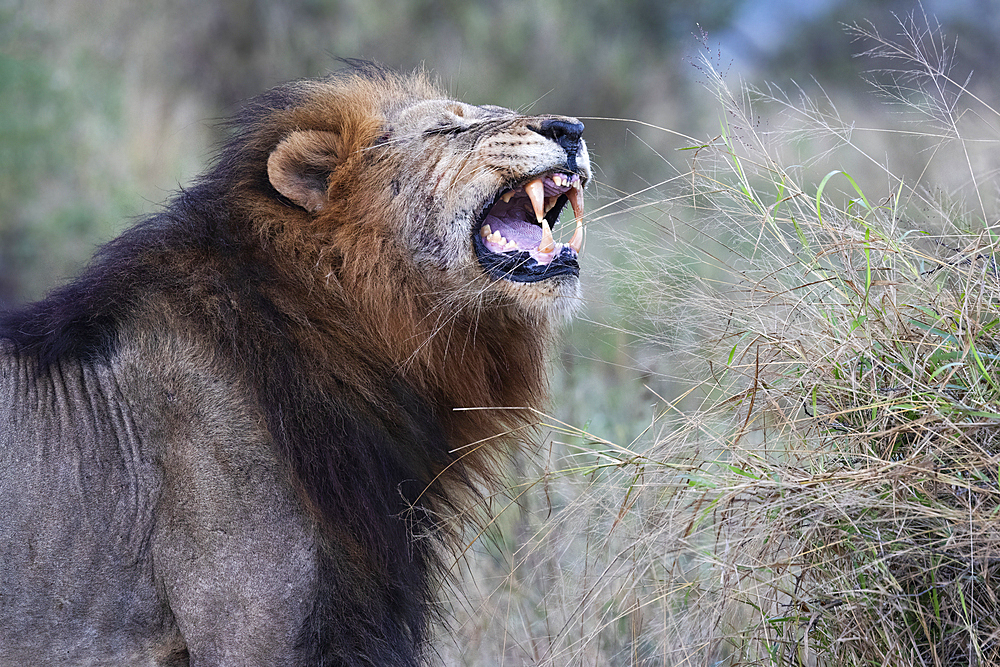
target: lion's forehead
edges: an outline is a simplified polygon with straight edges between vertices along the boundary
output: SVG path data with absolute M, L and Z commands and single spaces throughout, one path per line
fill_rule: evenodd
M 533 116 L 520 114 L 504 107 L 491 105 L 478 106 L 446 98 L 420 100 L 405 107 L 394 116 L 387 118 L 387 130 L 394 140 L 392 144 L 401 158 L 408 161 L 418 156 L 434 158 L 421 162 L 429 167 L 432 176 L 451 185 L 458 184 L 447 177 L 450 171 L 461 171 L 459 181 L 466 183 L 482 180 L 489 181 L 518 179 L 538 171 L 540 165 L 561 160 L 564 151 L 558 144 L 538 131 L 545 121 L 557 117 L 545 115 Z M 589 178 L 589 160 L 585 143 L 581 143 L 581 170 L 585 178 Z M 576 119 L 560 116 L 557 118 L 576 123 Z

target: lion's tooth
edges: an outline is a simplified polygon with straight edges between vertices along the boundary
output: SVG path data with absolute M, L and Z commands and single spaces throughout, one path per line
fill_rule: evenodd
M 481 229 L 480 234 L 484 239 L 488 237 L 492 232 L 492 230 L 489 224 L 485 224 Z
M 545 203 L 544 210 L 547 215 L 555 205 L 559 198 L 554 196 L 545 198 Z
M 568 245 L 578 254 L 582 253 L 584 242 L 584 231 L 581 223 L 576 229 L 573 236 Z
M 582 190 L 578 185 L 574 185 L 566 194 L 571 204 L 574 213 L 575 221 L 575 230 L 572 238 L 569 243 L 570 247 L 579 254 L 583 250 L 584 239 L 583 216 L 584 212 Z
M 528 196 L 533 210 L 539 223 L 544 219 L 544 187 L 543 178 L 540 177 L 524 185 L 524 189 Z
M 552 253 L 555 249 L 555 243 L 549 223 L 546 219 L 542 218 L 541 220 L 542 228 L 542 238 L 538 248 L 539 252 L 546 253 Z
M 501 198 L 504 203 L 509 203 L 514 194 L 514 192 L 513 191 L 509 191 L 504 194 Z

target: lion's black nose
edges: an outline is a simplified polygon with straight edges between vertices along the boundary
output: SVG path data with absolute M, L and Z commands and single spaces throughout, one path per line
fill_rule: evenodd
M 550 119 L 542 122 L 541 124 L 535 131 L 544 136 L 556 142 L 569 153 L 575 154 L 579 149 L 580 140 L 585 127 L 582 123 L 557 119 Z
M 538 133 L 558 143 L 566 152 L 569 165 L 571 169 L 576 169 L 576 158 L 580 149 L 581 137 L 585 127 L 581 122 L 556 119 L 549 119 L 542 122 L 538 128 L 531 128 Z

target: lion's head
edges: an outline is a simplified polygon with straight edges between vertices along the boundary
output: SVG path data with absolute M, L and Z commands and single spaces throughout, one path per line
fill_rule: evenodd
M 364 261 L 364 257 L 393 258 L 413 269 L 404 272 L 430 294 L 447 295 L 451 307 L 512 309 L 535 320 L 572 312 L 579 302 L 578 256 L 583 246 L 582 191 L 592 172 L 580 121 L 562 116 L 526 116 L 498 106 L 476 106 L 448 99 L 422 75 L 404 76 L 367 66 L 325 81 L 303 83 L 295 91 L 300 98 L 288 109 L 274 112 L 281 134 L 266 138 L 275 144 L 267 159 L 267 181 L 289 202 L 300 209 L 298 238 L 321 248 L 348 248 L 337 261 Z M 563 209 L 574 211 L 575 225 L 558 224 Z

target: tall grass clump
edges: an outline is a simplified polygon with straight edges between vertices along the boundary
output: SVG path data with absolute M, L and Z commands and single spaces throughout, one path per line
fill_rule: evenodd
M 683 304 L 700 308 L 704 337 L 717 343 L 705 407 L 654 447 L 669 462 L 690 441 L 705 443 L 698 471 L 666 493 L 691 519 L 680 540 L 699 567 L 694 604 L 665 588 L 664 595 L 711 627 L 700 656 L 703 664 L 846 665 L 984 665 L 1000 663 L 1000 279 L 995 174 L 978 171 L 997 147 L 996 136 L 966 136 L 1000 121 L 998 114 L 951 74 L 950 49 L 923 17 L 901 21 L 902 34 L 889 40 L 868 26 L 854 26 L 850 32 L 872 45 L 866 56 L 888 67 L 872 73 L 875 89 L 914 120 L 893 133 L 893 142 L 909 143 L 918 169 L 911 178 L 897 174 L 865 145 L 868 132 L 841 123 L 832 106 L 746 88 L 734 96 L 713 69 L 705 67 L 725 110 L 719 136 L 697 149 L 692 171 L 692 200 L 713 240 L 705 261 L 727 279 L 701 282 Z M 789 131 L 761 131 L 754 106 L 777 107 L 787 118 Z M 841 164 L 856 165 L 864 180 Z
M 520 523 L 519 543 L 487 589 L 491 621 L 503 629 L 502 664 L 721 665 L 995 665 L 1000 663 L 1000 282 L 996 171 L 1000 115 L 975 93 L 970 80 L 952 77 L 951 48 L 924 16 L 901 19 L 899 35 L 888 37 L 863 24 L 850 29 L 877 68 L 869 77 L 880 100 L 900 113 L 898 128 L 874 132 L 842 121 L 831 99 L 792 98 L 776 88 L 731 90 L 708 61 L 701 66 L 720 104 L 719 135 L 690 147 L 686 190 L 646 204 L 663 215 L 664 242 L 634 270 L 614 275 L 647 319 L 641 343 L 676 351 L 679 331 L 688 355 L 668 372 L 692 379 L 683 397 L 664 397 L 652 422 L 629 443 L 614 443 L 557 423 L 542 469 L 527 485 L 543 491 L 521 505 L 535 520 Z

